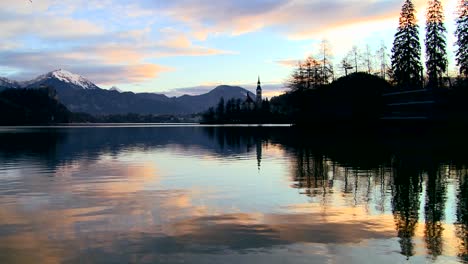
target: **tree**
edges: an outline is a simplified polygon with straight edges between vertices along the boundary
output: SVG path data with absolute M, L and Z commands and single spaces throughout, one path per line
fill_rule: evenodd
M 321 74 L 320 84 L 327 84 L 332 80 L 334 79 L 334 74 L 332 62 L 332 52 L 330 43 L 326 40 L 322 40 L 320 44 L 320 48 L 318 57 L 319 57 L 320 62 L 321 66 L 320 76 Z
M 305 75 L 303 79 L 305 80 L 305 88 L 307 89 L 316 88 L 321 82 L 320 74 L 321 72 L 321 67 L 320 62 L 311 56 L 309 56 L 305 61 L 303 64 L 304 71 Z
M 428 86 L 434 88 L 440 87 L 442 84 L 442 79 L 443 75 L 447 70 L 448 65 L 446 47 L 446 36 L 445 38 L 446 29 L 444 25 L 444 20 L 443 9 L 440 0 L 430 0 L 426 18 L 426 37 L 425 41 L 426 51 L 426 64 L 428 79 Z
M 373 57 L 371 49 L 368 43 L 365 48 L 365 51 L 363 55 L 365 65 L 367 69 L 367 73 L 370 74 L 372 74 L 373 68 Z
M 341 62 L 341 69 L 342 67 L 345 73 L 345 76 L 348 76 L 348 70 L 354 69 L 353 68 L 353 66 L 348 62 L 348 58 L 344 58 Z
M 388 56 L 387 52 L 387 48 L 384 42 L 382 41 L 379 49 L 377 52 L 377 57 L 380 61 L 380 77 L 385 80 L 387 75 L 388 66 L 387 61 L 389 56 Z
M 421 48 L 419 40 L 419 33 L 418 26 L 416 22 L 415 11 L 414 6 L 411 0 L 405 0 L 400 16 L 399 23 L 393 44 L 391 61 L 394 80 L 399 87 L 409 89 L 420 87 L 422 83 L 421 81 L 422 73 L 422 67 L 420 59 L 421 55 Z
M 64 123 L 68 123 L 71 117 L 71 112 L 62 104 L 53 97 L 49 96 L 55 93 L 55 89 L 46 87 L 47 88 L 27 89 L 7 89 L 0 92 L 0 125 L 32 125 L 43 124 Z
M 458 7 L 458 17 L 456 21 L 457 28 L 455 33 L 456 37 L 456 44 L 458 47 L 456 54 L 457 65 L 459 66 L 459 71 L 461 75 L 468 77 L 468 0 L 461 0 Z
M 353 64 L 353 66 L 356 74 L 359 70 L 360 58 L 361 57 L 359 49 L 355 44 L 349 52 L 348 55 L 349 59 Z
M 296 67 L 291 75 L 291 76 L 287 82 L 286 86 L 293 91 L 302 91 L 305 89 L 306 83 L 305 85 L 304 74 L 303 63 L 299 61 L 297 68 Z
M 216 115 L 218 119 L 218 120 L 222 120 L 224 119 L 225 109 L 225 104 L 224 99 L 222 96 L 217 106 L 216 111 Z
M 303 62 L 299 62 L 297 68 L 293 72 L 289 80 L 288 81 L 287 86 L 293 91 L 297 91 L 302 92 L 302 91 L 315 88 L 323 82 L 322 71 L 322 64 L 316 59 L 310 56 Z

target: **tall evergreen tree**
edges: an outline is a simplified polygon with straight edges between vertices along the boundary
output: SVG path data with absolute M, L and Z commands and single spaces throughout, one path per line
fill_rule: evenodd
M 443 73 L 446 72 L 448 65 L 446 47 L 446 36 L 445 38 L 446 29 L 444 25 L 444 17 L 442 5 L 439 0 L 431 0 L 427 11 L 426 22 L 426 37 L 425 41 L 426 51 L 426 65 L 429 84 L 428 82 L 429 87 L 436 88 L 441 86 Z
M 405 0 L 400 16 L 398 29 L 394 40 L 392 51 L 392 56 L 391 60 L 392 64 L 393 78 L 397 85 L 403 88 L 410 89 L 418 87 L 421 85 L 421 77 L 422 67 L 420 59 L 421 55 L 421 48 L 419 40 L 419 32 L 416 20 L 414 6 L 411 0 Z
M 456 56 L 457 64 L 460 68 L 460 74 L 468 78 L 468 0 L 461 0 L 459 4 L 458 11 L 458 17 L 456 21 L 457 26 L 456 33 L 456 44 L 458 48 L 456 52 Z

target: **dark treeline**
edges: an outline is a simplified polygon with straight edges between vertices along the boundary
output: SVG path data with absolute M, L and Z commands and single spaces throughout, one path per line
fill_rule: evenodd
M 0 125 L 46 125 L 66 123 L 181 123 L 185 122 L 190 123 L 199 121 L 199 115 L 152 115 L 150 114 L 146 115 L 130 113 L 126 114 L 106 115 L 97 116 L 86 113 L 74 113 L 69 111 L 64 105 L 60 103 L 55 90 L 50 87 L 41 87 L 32 89 L 7 89 L 0 92 Z
M 217 106 L 209 108 L 206 112 L 202 114 L 202 122 L 205 123 L 239 124 L 241 123 L 245 124 L 270 123 L 288 123 L 289 121 L 288 116 L 279 111 L 275 111 L 276 108 L 271 106 L 270 100 L 266 99 L 259 103 L 255 103 L 250 100 L 243 101 L 239 99 L 231 99 L 225 102 L 224 98 L 221 98 Z
M 322 84 L 309 89 L 304 88 L 301 84 L 293 87 L 291 92 L 284 96 L 272 99 L 278 105 L 283 105 L 282 109 L 287 111 L 287 113 L 296 124 L 308 123 L 320 121 L 347 121 L 351 120 L 358 121 L 370 121 L 378 119 L 381 115 L 383 110 L 382 93 L 391 88 L 388 82 L 378 77 L 364 73 L 354 73 L 341 78 L 329 84 Z M 289 110 L 285 107 L 289 104 Z
M 70 122 L 71 113 L 67 108 L 56 100 L 55 90 L 48 88 L 39 88 L 37 89 L 8 89 L 0 92 L 0 125 L 33 125 L 42 124 L 65 123 Z
M 204 116 L 204 121 L 210 123 L 270 123 L 279 122 L 312 125 L 324 122 L 332 123 L 336 122 L 369 123 L 373 121 L 396 119 L 402 120 L 419 119 L 451 121 L 468 121 L 468 111 L 465 106 L 468 99 L 468 1 L 460 0 L 458 8 L 456 21 L 456 62 L 459 69 L 458 76 L 450 76 L 448 70 L 446 32 L 442 3 L 438 0 L 429 1 L 426 17 L 425 36 L 425 68 L 421 59 L 422 49 L 413 1 L 405 0 L 400 14 L 399 23 L 390 56 L 387 52 L 385 44 L 374 54 L 368 44 L 363 52 L 355 45 L 337 67 L 333 67 L 331 48 L 331 44 L 326 41 L 321 42 L 318 54 L 298 63 L 286 84 L 290 90 L 283 95 L 272 98 L 269 104 L 257 107 L 253 110 L 248 107 L 237 107 L 249 102 L 237 102 L 229 113 L 224 112 L 228 105 L 221 107 L 221 102 L 217 109 L 210 109 Z M 338 74 L 334 68 L 342 69 L 341 78 L 335 78 Z M 376 62 L 380 67 L 375 67 Z
M 125 114 L 103 115 L 93 115 L 86 113 L 72 113 L 71 115 L 70 122 L 75 123 L 189 123 L 198 122 L 199 118 L 197 114 L 187 115 L 157 115 L 149 114 L 145 115 L 143 114 L 129 113 Z
M 222 99 L 216 108 L 211 108 L 203 114 L 202 119 L 204 123 L 238 124 L 242 123 L 249 124 L 285 123 L 310 126 L 317 124 L 335 124 L 339 123 L 374 124 L 381 121 L 383 116 L 390 112 L 388 98 L 382 95 L 401 90 L 389 82 L 378 76 L 362 72 L 347 75 L 327 84 L 315 84 L 307 89 L 305 83 L 299 83 L 284 94 L 273 98 L 269 101 L 265 99 L 260 107 L 248 104 L 239 100 L 228 100 L 226 104 Z M 450 89 L 443 87 L 428 89 L 422 89 L 421 95 L 435 102 L 428 106 L 417 104 L 412 109 L 408 107 L 402 110 L 407 112 L 418 111 L 435 120 L 452 121 L 468 121 L 468 109 L 466 105 L 468 98 L 468 80 L 464 78 L 458 78 L 452 82 Z M 406 96 L 405 101 L 413 100 Z

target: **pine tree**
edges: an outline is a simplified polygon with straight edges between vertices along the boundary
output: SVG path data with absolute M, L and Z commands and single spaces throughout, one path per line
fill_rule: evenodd
M 393 75 L 394 80 L 398 86 L 408 89 L 412 89 L 421 86 L 421 77 L 422 67 L 420 59 L 421 55 L 421 47 L 419 41 L 419 32 L 416 20 L 414 6 L 411 0 L 405 0 L 400 16 L 399 22 L 399 26 L 395 35 L 392 51 L 392 57 L 391 59 Z
M 458 17 L 456 21 L 457 27 L 455 34 L 457 39 L 455 44 L 459 47 L 456 52 L 456 56 L 457 64 L 460 68 L 460 74 L 468 78 L 468 0 L 461 0 L 458 9 Z
M 446 36 L 445 38 L 446 29 L 444 25 L 444 20 L 443 9 L 440 0 L 430 0 L 426 18 L 426 37 L 425 41 L 426 51 L 426 65 L 429 82 L 429 87 L 436 88 L 441 86 L 443 73 L 446 72 L 448 65 L 446 47 Z

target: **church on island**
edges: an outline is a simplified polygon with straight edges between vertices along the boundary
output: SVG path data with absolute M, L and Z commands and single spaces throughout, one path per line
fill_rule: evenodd
M 254 108 L 260 109 L 262 105 L 262 91 L 260 77 L 259 75 L 258 79 L 256 91 L 256 100 L 254 101 L 251 97 L 249 93 L 247 93 L 247 97 L 244 103 L 244 108 L 251 110 L 256 109 Z

